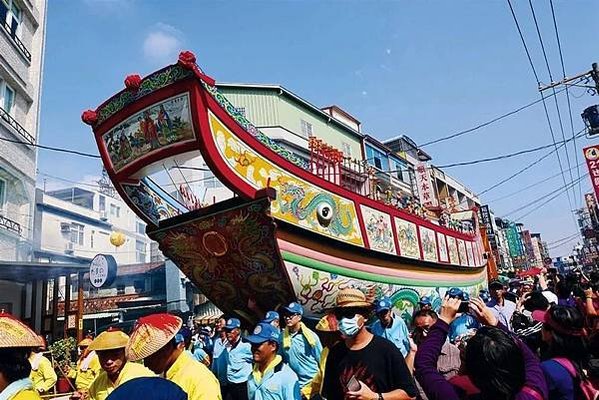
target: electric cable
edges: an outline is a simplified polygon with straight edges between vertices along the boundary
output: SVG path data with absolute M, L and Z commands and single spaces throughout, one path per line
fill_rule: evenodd
M 24 142 L 19 140 L 0 137 L 0 141 L 4 141 L 12 143 L 25 145 L 28 146 L 35 147 L 47 150 L 65 153 L 87 157 L 92 158 L 101 159 L 101 156 L 97 154 L 88 153 L 76 150 L 62 148 L 44 145 L 39 144 L 35 143 L 30 143 Z

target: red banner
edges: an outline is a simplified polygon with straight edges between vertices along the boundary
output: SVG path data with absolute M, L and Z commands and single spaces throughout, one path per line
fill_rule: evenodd
M 599 199 L 599 145 L 595 145 L 584 148 L 583 151 L 589 172 L 590 177 L 594 190 L 596 199 Z

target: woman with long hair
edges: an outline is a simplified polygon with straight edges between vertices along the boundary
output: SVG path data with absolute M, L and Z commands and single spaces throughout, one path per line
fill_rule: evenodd
M 548 349 L 547 354 L 549 358 L 540 364 L 545 375 L 548 386 L 550 400 L 572 400 L 578 397 L 579 385 L 578 380 L 588 381 L 587 371 L 589 366 L 590 354 L 587 344 L 584 316 L 577 308 L 568 306 L 555 305 L 546 311 L 535 311 L 532 315 L 535 320 L 543 323 L 542 338 Z
M 467 385 L 456 385 L 446 380 L 437 370 L 437 362 L 449 330 L 449 324 L 455 319 L 461 300 L 446 297 L 443 302 L 439 319 L 430 329 L 426 339 L 418 348 L 415 363 L 415 375 L 429 400 L 456 400 L 475 394 L 477 398 L 488 400 L 541 400 L 547 398 L 547 388 L 539 361 L 526 345 L 511 335 L 506 327 L 499 323 L 492 311 L 479 299 L 470 299 L 470 309 L 483 325 L 468 342 L 465 349 L 463 370 L 466 374 L 466 378 L 471 384 L 468 391 L 463 390 Z

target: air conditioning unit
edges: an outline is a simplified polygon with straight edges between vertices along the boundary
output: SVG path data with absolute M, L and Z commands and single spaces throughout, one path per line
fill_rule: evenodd
M 65 245 L 65 253 L 70 254 L 72 254 L 74 251 L 74 243 L 70 242 L 67 242 Z
M 61 232 L 64 233 L 69 233 L 71 229 L 71 224 L 67 222 L 62 222 L 60 225 Z
M 103 210 L 105 211 L 100 211 L 100 220 L 105 221 L 109 220 L 108 219 L 108 215 L 107 211 Z

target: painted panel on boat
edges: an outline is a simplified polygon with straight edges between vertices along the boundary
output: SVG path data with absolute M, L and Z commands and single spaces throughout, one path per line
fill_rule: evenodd
M 480 266 L 481 264 L 480 252 L 477 241 L 476 241 L 472 243 L 473 250 L 475 263 L 475 266 Z
M 395 222 L 400 250 L 401 256 L 420 259 L 420 251 L 417 233 L 415 224 L 397 217 L 395 217 Z
M 391 223 L 391 219 L 389 215 L 366 206 L 361 205 L 361 208 L 363 219 L 364 220 L 368 237 L 368 241 L 371 249 L 387 253 L 396 254 L 396 250 Z
M 447 245 L 446 242 L 446 237 L 444 234 L 437 232 L 438 243 L 439 253 L 439 261 L 444 262 L 449 262 Z
M 460 239 L 457 239 L 459 255 L 460 255 L 460 264 L 466 266 L 468 265 L 467 254 L 466 248 L 464 240 Z
M 451 236 L 447 236 L 448 251 L 450 262 L 450 263 L 458 265 L 460 264 L 459 259 L 459 255 L 456 238 Z
M 423 252 L 423 257 L 425 261 L 438 262 L 438 257 L 435 233 L 434 231 L 425 227 L 420 226 L 420 235 Z
M 475 265 L 473 248 L 472 246 L 472 242 L 467 241 L 466 244 L 466 249 L 468 257 L 468 264 L 469 266 L 473 266 Z
M 102 139 L 108 152 L 113 168 L 118 172 L 130 163 L 173 144 L 194 140 L 195 134 L 192 126 L 188 92 L 168 99 L 148 107 L 133 115 L 103 135 Z
M 158 225 L 159 221 L 179 215 L 189 211 L 175 202 L 168 194 L 163 192 L 161 189 L 142 180 L 138 185 L 123 184 L 123 188 L 131 201 L 144 215 L 156 225 Z
M 434 309 L 438 312 L 441 305 L 441 301 L 447 289 L 452 286 L 459 287 L 473 296 L 478 294 L 479 290 L 484 287 L 486 275 L 484 270 L 472 280 L 467 283 L 458 281 L 463 277 L 455 273 L 455 283 L 444 282 L 441 286 L 435 280 L 435 275 L 431 274 L 430 279 L 422 286 L 415 286 L 411 283 L 401 284 L 382 283 L 353 278 L 339 274 L 316 270 L 307 266 L 289 261 L 285 261 L 285 266 L 293 286 L 297 300 L 304 308 L 306 316 L 315 316 L 322 313 L 322 309 L 331 309 L 335 304 L 335 300 L 338 290 L 349 287 L 360 289 L 372 300 L 385 296 L 389 297 L 393 303 L 397 313 L 409 323 L 420 297 L 425 295 L 431 296 Z
M 225 161 L 237 175 L 249 184 L 256 188 L 265 188 L 269 185 L 276 190 L 277 194 L 276 200 L 271 203 L 271 211 L 274 217 L 297 226 L 346 242 L 363 246 L 364 244 L 360 229 L 355 206 L 353 202 L 300 179 L 277 166 L 272 162 L 264 158 L 240 140 L 209 111 L 209 121 L 214 140 L 221 155 Z M 318 218 L 325 208 L 328 208 L 327 216 L 328 220 L 323 223 L 323 218 Z

